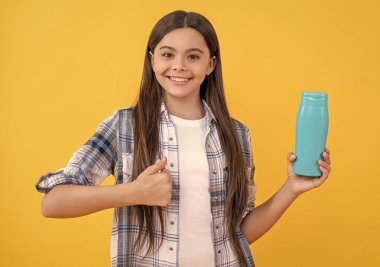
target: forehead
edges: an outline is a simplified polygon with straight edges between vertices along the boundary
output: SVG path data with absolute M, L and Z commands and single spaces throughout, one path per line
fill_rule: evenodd
M 179 51 L 183 50 L 184 51 L 195 48 L 198 48 L 204 51 L 209 51 L 206 42 L 201 34 L 196 30 L 192 28 L 184 27 L 186 28 L 182 28 L 176 29 L 166 34 L 158 44 L 157 43 L 156 49 L 160 49 L 160 47 L 165 46 L 169 46 L 174 48 Z

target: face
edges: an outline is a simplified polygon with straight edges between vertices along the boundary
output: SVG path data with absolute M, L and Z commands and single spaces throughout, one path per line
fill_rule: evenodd
M 156 47 L 150 56 L 153 69 L 157 80 L 164 90 L 163 93 L 164 99 L 179 100 L 199 98 L 200 91 L 200 87 L 206 76 L 212 72 L 215 66 L 215 58 L 210 58 L 210 52 L 202 35 L 194 29 L 190 28 L 180 28 L 172 31 L 165 35 Z

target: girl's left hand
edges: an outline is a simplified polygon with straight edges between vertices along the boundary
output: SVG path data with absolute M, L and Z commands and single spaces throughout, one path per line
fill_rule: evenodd
M 322 177 L 307 177 L 295 174 L 293 170 L 293 167 L 296 156 L 294 153 L 288 153 L 288 178 L 287 182 L 290 186 L 290 187 L 294 194 L 299 195 L 310 190 L 318 187 L 324 183 L 328 177 L 331 171 L 330 149 L 326 148 L 322 155 L 324 160 L 319 160 L 318 163 L 319 167 L 322 172 Z

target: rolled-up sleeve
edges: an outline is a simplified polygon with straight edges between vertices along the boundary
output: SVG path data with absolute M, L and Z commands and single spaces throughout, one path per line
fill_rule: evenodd
M 253 210 L 255 206 L 256 192 L 256 187 L 254 181 L 255 165 L 254 165 L 252 148 L 251 141 L 251 136 L 248 127 L 245 127 L 246 131 L 246 144 L 245 142 L 246 148 L 245 146 L 244 150 L 249 152 L 246 154 L 247 174 L 249 181 L 249 195 L 247 205 L 243 214 L 243 218 Z
M 48 192 L 55 186 L 61 184 L 90 185 L 98 185 L 113 172 L 117 156 L 117 140 L 119 120 L 118 112 L 116 111 L 109 117 L 99 124 L 94 135 L 78 150 L 73 154 L 66 167 L 54 172 L 50 172 L 40 177 L 36 184 L 37 191 L 44 193 Z

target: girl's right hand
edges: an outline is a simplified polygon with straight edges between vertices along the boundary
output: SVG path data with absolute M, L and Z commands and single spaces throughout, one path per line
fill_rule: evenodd
M 172 180 L 169 171 L 165 167 L 167 163 L 167 158 L 163 157 L 160 161 L 155 164 L 150 166 L 141 173 L 133 183 L 134 183 L 137 189 L 137 195 L 138 201 L 137 201 L 140 205 L 159 206 L 164 206 L 168 205 L 171 199 L 172 195 Z

